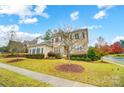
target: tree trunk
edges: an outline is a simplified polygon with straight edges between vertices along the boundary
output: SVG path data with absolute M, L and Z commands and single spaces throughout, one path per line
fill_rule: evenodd
M 70 52 L 68 50 L 68 60 L 70 60 Z
M 67 58 L 69 65 L 70 63 L 70 52 L 68 48 L 67 50 Z

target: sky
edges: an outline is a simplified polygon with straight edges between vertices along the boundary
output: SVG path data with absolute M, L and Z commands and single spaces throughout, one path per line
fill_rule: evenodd
M 124 40 L 124 6 L 110 6 L 104 5 L 100 6 L 90 5 L 73 5 L 75 6 L 69 5 L 60 5 L 56 6 L 52 5 L 51 6 L 41 5 L 42 6 L 36 5 L 22 5 L 18 6 L 14 5 L 15 6 L 9 5 L 1 5 L 0 8 L 0 46 L 6 45 L 8 36 L 7 32 L 9 32 L 13 30 L 17 32 L 16 35 L 21 40 L 31 40 L 41 35 L 45 35 L 43 34 L 49 29 L 54 29 L 64 25 L 71 25 L 73 29 L 86 28 L 90 29 L 89 30 L 89 45 L 91 45 L 95 44 L 96 40 L 99 36 L 102 36 L 105 40 L 106 42 L 111 43 L 115 42 L 121 39 Z

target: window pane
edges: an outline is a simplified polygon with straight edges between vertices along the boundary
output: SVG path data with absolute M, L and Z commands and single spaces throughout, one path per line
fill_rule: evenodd
M 40 54 L 40 48 L 37 48 L 37 54 Z
M 75 34 L 75 39 L 79 39 L 79 34 Z
M 33 53 L 31 54 L 35 54 L 35 49 L 33 49 Z

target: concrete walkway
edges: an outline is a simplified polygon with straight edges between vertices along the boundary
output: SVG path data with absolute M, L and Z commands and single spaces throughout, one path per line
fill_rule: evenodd
M 20 74 L 31 78 L 39 81 L 48 83 L 52 85 L 52 86 L 59 87 L 95 87 L 95 86 L 87 84 L 74 81 L 61 78 L 49 75 L 40 73 L 38 72 L 31 71 L 26 69 L 21 68 L 6 64 L 2 63 L 0 63 L 0 67 L 6 69 Z
M 122 67 L 124 67 L 124 61 L 121 62 L 117 60 L 116 61 L 112 59 L 111 55 L 110 57 L 108 56 L 104 56 L 102 59 L 102 60 L 107 62 L 110 63 L 121 66 Z M 122 63 L 123 63 L 123 64 L 122 65 Z

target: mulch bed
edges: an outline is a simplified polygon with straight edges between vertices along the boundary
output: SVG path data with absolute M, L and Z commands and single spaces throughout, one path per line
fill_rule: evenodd
M 13 63 L 23 61 L 25 59 L 15 59 L 7 61 L 7 63 Z
M 64 65 L 59 65 L 54 68 L 59 71 L 69 72 L 80 73 L 84 71 L 84 68 L 82 66 L 74 64 L 62 64 Z
M 5 55 L 4 58 L 9 58 L 20 57 L 25 57 L 27 55 Z

